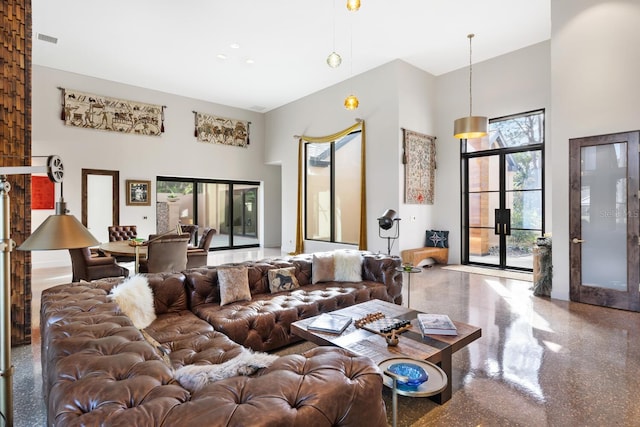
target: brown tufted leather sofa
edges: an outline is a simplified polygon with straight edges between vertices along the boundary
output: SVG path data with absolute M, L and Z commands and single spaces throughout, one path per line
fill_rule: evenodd
M 252 301 L 242 301 L 220 306 L 220 292 L 216 267 L 197 268 L 186 271 L 191 310 L 198 316 L 239 344 L 257 351 L 269 351 L 301 340 L 290 332 L 290 326 L 292 322 L 373 299 L 377 299 L 402 304 L 402 274 L 395 270 L 401 263 L 399 257 L 364 253 L 362 259 L 362 282 L 327 282 L 311 284 L 312 255 L 303 255 L 278 259 L 269 259 L 229 264 L 234 266 L 245 265 L 248 269 L 249 283 L 252 297 Z M 293 291 L 271 294 L 269 288 L 268 271 L 273 268 L 296 267 L 296 277 L 301 287 Z
M 231 359 L 241 351 L 241 347 L 195 314 L 190 307 L 190 295 L 183 273 L 157 273 L 147 275 L 153 291 L 157 318 L 144 332 L 153 339 L 147 341 L 144 336 L 108 297 L 109 290 L 123 279 L 108 278 L 88 283 L 75 283 L 57 286 L 43 291 L 41 305 L 42 363 L 43 387 L 49 426 L 88 425 L 115 426 L 324 426 L 387 426 L 382 392 L 382 378 L 376 365 L 370 360 L 333 347 L 318 347 L 302 355 L 281 356 L 274 364 L 252 376 L 237 376 L 212 383 L 192 394 L 173 379 L 172 370 L 188 364 L 216 364 Z M 157 343 L 168 353 L 168 363 L 163 361 L 162 353 L 153 346 Z

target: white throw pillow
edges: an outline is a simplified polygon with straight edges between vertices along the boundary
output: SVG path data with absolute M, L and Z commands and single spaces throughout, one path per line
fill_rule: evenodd
M 110 295 L 118 305 L 124 314 L 128 316 L 137 328 L 143 329 L 149 326 L 156 318 L 154 304 L 153 293 L 149 285 L 146 277 L 141 275 L 134 275 L 112 289 Z
M 359 251 L 345 250 L 339 250 L 334 252 L 334 264 L 335 268 L 334 273 L 334 280 L 338 282 L 358 282 L 362 281 L 362 258 Z

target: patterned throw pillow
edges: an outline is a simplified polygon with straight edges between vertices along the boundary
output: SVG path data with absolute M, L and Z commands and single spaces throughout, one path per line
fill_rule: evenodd
M 334 281 L 335 271 L 335 265 L 334 260 L 333 253 L 328 252 L 326 253 L 314 253 L 312 260 L 312 285 L 320 282 Z
M 248 278 L 248 269 L 245 267 L 223 267 L 217 269 L 218 275 L 218 281 L 220 289 L 220 306 L 239 301 L 251 301 L 251 296 Z
M 426 233 L 426 247 L 432 247 L 447 248 L 449 247 L 448 243 L 448 239 L 449 231 L 427 230 Z
M 268 276 L 270 291 L 272 293 L 287 291 L 290 291 L 299 287 L 299 283 L 295 275 L 295 267 L 286 267 L 288 268 L 272 269 L 268 271 Z

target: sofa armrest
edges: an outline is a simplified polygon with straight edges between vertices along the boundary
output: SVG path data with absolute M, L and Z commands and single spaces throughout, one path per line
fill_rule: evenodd
M 86 258 L 86 262 L 87 266 L 94 266 L 111 265 L 115 265 L 116 263 L 116 259 L 111 256 L 92 256 L 91 258 L 87 259 Z
M 401 264 L 401 259 L 397 256 L 391 256 L 379 254 L 365 254 L 363 257 L 363 272 L 362 279 L 366 280 L 384 283 L 387 289 L 387 291 L 393 302 L 399 305 L 402 304 L 402 273 L 396 270 Z

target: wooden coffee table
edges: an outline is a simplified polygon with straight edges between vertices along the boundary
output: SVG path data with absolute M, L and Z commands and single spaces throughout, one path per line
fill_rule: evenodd
M 481 337 L 481 328 L 460 322 L 454 321 L 458 332 L 457 336 L 431 335 L 423 338 L 417 324 L 417 317 L 418 311 L 391 303 L 379 300 L 373 300 L 331 312 L 358 319 L 374 312 L 383 312 L 387 317 L 411 320 L 411 329 L 401 334 L 399 344 L 394 347 L 388 346 L 384 337 L 365 330 L 356 328 L 352 322 L 342 334 L 333 334 L 307 330 L 307 325 L 313 321 L 315 317 L 301 320 L 291 324 L 291 332 L 304 339 L 319 345 L 331 345 L 347 349 L 357 354 L 369 357 L 378 364 L 390 358 L 407 357 L 432 362 L 439 366 L 447 375 L 447 387 L 439 394 L 432 397 L 434 401 L 441 404 L 449 400 L 452 394 L 452 354 Z

